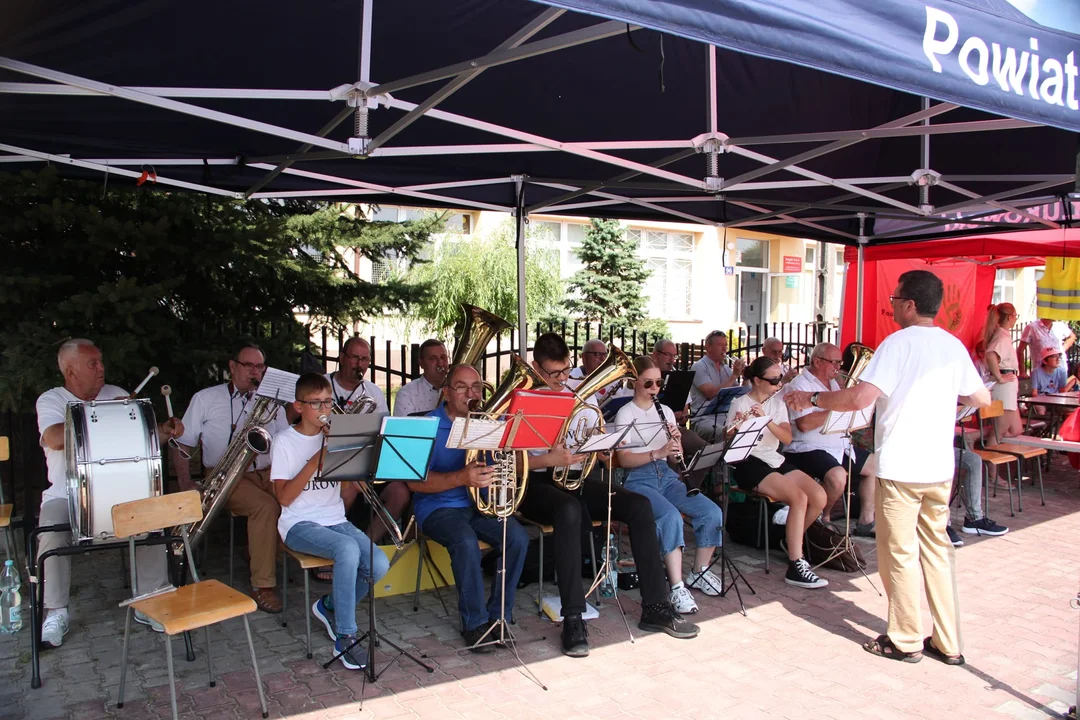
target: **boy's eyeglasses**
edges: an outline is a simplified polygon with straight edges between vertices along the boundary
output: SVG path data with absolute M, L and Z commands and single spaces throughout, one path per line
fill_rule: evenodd
M 323 400 L 301 401 L 304 404 L 314 410 L 325 409 L 331 409 L 334 405 L 334 399 Z

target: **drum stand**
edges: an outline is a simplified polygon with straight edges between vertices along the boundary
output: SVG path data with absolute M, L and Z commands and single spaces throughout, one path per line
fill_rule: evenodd
M 612 513 L 612 507 L 614 492 L 613 488 L 614 464 L 613 453 L 608 452 L 609 460 L 607 465 L 608 487 L 607 518 L 606 516 L 604 559 L 593 582 L 585 593 L 586 598 L 595 591 L 605 577 L 609 576 L 611 568 L 611 552 L 613 535 L 611 531 Z M 613 585 L 613 597 L 619 610 L 628 634 L 631 644 L 635 642 L 630 626 L 618 595 L 617 580 Z M 591 536 L 589 541 L 593 542 Z

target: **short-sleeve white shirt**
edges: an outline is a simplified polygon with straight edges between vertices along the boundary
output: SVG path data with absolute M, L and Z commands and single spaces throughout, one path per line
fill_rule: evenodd
M 832 455 L 837 462 L 842 462 L 845 453 L 849 447 L 849 442 L 842 434 L 824 434 L 821 427 L 806 431 L 799 430 L 795 421 L 799 418 L 818 412 L 828 412 L 817 408 L 808 408 L 800 411 L 788 410 L 791 422 L 792 441 L 786 448 L 787 452 L 797 453 L 823 450 Z M 821 392 L 837 391 L 841 388 L 835 379 L 831 380 L 828 387 L 806 368 L 786 386 L 792 391 Z
M 668 443 L 668 436 L 664 430 L 654 403 L 646 408 L 641 408 L 631 401 L 621 407 L 615 416 L 615 423 L 619 431 L 633 423 L 634 427 L 627 436 L 626 440 L 635 445 L 644 444 L 644 446 L 632 448 L 628 451 L 635 453 L 646 453 L 662 449 Z M 674 413 L 666 406 L 661 405 L 664 415 L 664 422 L 669 425 L 675 423 Z
M 883 394 L 876 400 L 876 439 L 879 478 L 916 484 L 943 482 L 954 476 L 953 444 L 957 397 L 973 394 L 984 387 L 966 349 L 958 339 L 940 327 L 911 326 L 891 334 L 882 341 L 860 379 L 877 387 Z
M 46 391 L 36 400 L 36 408 L 39 436 L 43 435 L 46 429 L 57 424 L 63 425 L 66 421 L 66 409 L 70 402 L 83 402 L 65 387 L 61 386 Z M 46 460 L 49 485 L 42 493 L 42 505 L 50 499 L 68 499 L 66 458 L 64 449 L 54 450 L 42 445 Z M 94 400 L 111 400 L 126 396 L 130 394 L 117 386 L 105 384 L 95 397 Z
M 366 396 L 371 397 L 376 403 L 376 412 L 389 414 L 388 408 L 383 391 L 375 384 L 369 381 L 361 380 L 359 385 L 351 391 L 344 389 L 338 382 L 336 378 L 336 372 L 325 375 L 332 385 L 333 398 L 340 408 L 344 409 L 360 398 Z
M 176 442 L 192 448 L 202 443 L 202 463 L 205 468 L 215 467 L 222 458 L 235 432 L 246 424 L 249 412 L 254 406 L 258 398 L 253 392 L 250 396 L 233 391 L 230 382 L 199 390 L 192 398 L 183 417 L 184 433 Z M 284 410 L 278 406 L 273 420 L 264 427 L 273 435 L 288 427 L 288 420 Z M 256 455 L 255 469 L 264 469 L 270 466 L 270 454 Z
M 394 407 L 393 416 L 402 417 L 421 412 L 425 414 L 433 410 L 438 406 L 440 395 L 440 390 L 432 385 L 423 375 L 404 385 L 398 392 L 394 400 Z
M 290 529 L 299 522 L 308 521 L 324 526 L 332 526 L 346 522 L 346 518 L 340 483 L 321 480 L 313 475 L 295 500 L 289 506 L 282 506 L 277 528 L 281 539 L 286 539 Z M 270 479 L 275 482 L 293 480 L 304 466 L 322 447 L 323 437 L 321 433 L 311 436 L 300 433 L 293 427 L 287 427 L 273 437 Z
M 751 451 L 750 455 L 761 460 L 773 468 L 779 468 L 783 463 L 785 459 L 779 451 L 779 440 L 766 425 L 761 434 L 761 438 Z M 761 406 L 767 416 L 776 424 L 790 423 L 787 408 L 777 392 L 767 400 Z M 733 400 L 728 417 L 734 417 L 741 413 L 747 412 L 758 403 L 748 393 Z

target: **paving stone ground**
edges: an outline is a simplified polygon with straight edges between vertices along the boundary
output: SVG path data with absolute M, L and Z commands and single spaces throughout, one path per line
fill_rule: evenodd
M 870 657 L 858 645 L 884 631 L 887 605 L 870 584 L 879 586 L 872 541 L 859 541 L 870 562 L 870 578 L 825 570 L 831 586 L 818 592 L 787 587 L 782 580 L 783 557 L 776 553 L 771 574 L 764 574 L 761 551 L 731 545 L 731 554 L 758 594 L 743 593 L 749 616 L 741 616 L 733 594 L 724 599 L 698 597 L 701 637 L 690 642 L 637 632 L 637 591 L 621 594 L 636 639 L 631 643 L 615 606 L 607 603 L 589 629 L 593 651 L 588 659 L 567 659 L 556 649 L 559 628 L 532 612 L 535 584 L 519 592 L 516 610 L 520 657 L 548 689 L 541 689 L 521 671 L 510 650 L 484 656 L 460 652 L 454 593 L 443 590 L 450 617 L 432 592 L 425 593 L 416 613 L 409 595 L 376 602 L 381 626 L 391 640 L 428 657 L 433 674 L 400 659 L 373 685 L 339 665 L 323 670 L 332 646 L 316 625 L 314 660 L 304 657 L 303 581 L 291 583 L 288 627 L 261 611 L 250 618 L 271 717 L 321 718 L 756 718 L 1058 718 L 1075 699 L 1079 612 L 1069 608 L 1078 590 L 1077 539 L 1080 535 L 1080 476 L 1060 457 L 1046 479 L 1046 506 L 1039 505 L 1037 488 L 1025 488 L 1025 510 L 1010 518 L 1005 491 L 990 500 L 991 517 L 1013 528 L 1004 538 L 966 538 L 956 555 L 967 666 L 954 669 L 928 659 L 914 665 Z M 30 630 L 0 638 L 0 718 L 144 719 L 170 716 L 169 696 L 162 638 L 139 625 L 133 633 L 125 708 L 116 709 L 124 615 L 117 603 L 125 597 L 117 553 L 95 553 L 74 562 L 71 630 L 61 648 L 42 653 L 42 689 L 30 690 Z M 234 620 L 212 630 L 218 686 L 208 687 L 201 634 L 195 636 L 196 662 L 184 661 L 182 640 L 174 641 L 181 718 L 259 718 L 258 699 L 241 622 Z M 225 551 L 207 560 L 210 576 L 227 579 Z M 392 656 L 379 653 L 380 671 Z

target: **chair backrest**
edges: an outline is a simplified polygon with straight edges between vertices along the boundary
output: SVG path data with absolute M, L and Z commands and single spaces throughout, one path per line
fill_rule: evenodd
M 0 462 L 4 462 L 9 460 L 10 456 L 9 438 L 6 436 L 0 436 Z
M 113 505 L 112 516 L 115 534 L 120 539 L 182 524 L 196 522 L 202 518 L 201 495 L 196 489 Z
M 1004 412 L 1003 407 L 1003 402 L 1000 400 L 994 400 L 989 406 L 979 409 L 978 412 L 980 420 L 990 419 L 1003 416 Z

